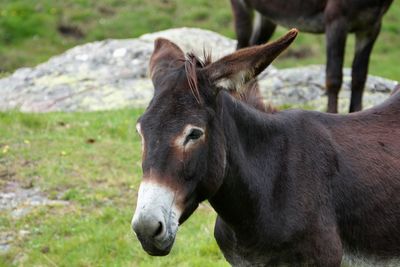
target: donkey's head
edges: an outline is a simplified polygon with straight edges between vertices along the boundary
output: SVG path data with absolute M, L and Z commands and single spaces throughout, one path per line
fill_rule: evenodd
M 219 114 L 220 110 L 217 99 L 218 93 L 225 88 L 229 90 L 239 90 L 249 81 L 253 79 L 261 72 L 293 41 L 297 34 L 297 30 L 292 30 L 276 42 L 240 50 L 213 63 L 208 60 L 204 62 L 190 54 L 186 57 L 180 48 L 166 39 L 157 39 L 150 63 L 150 73 L 155 89 L 153 98 L 147 109 L 137 122 L 137 130 L 142 139 L 142 160 L 143 180 L 139 189 L 137 207 L 132 222 L 133 228 L 144 249 L 151 255 L 167 255 L 172 247 L 179 224 L 183 223 L 194 211 L 200 202 L 211 197 L 217 192 L 223 181 L 226 162 L 224 133 L 221 126 Z

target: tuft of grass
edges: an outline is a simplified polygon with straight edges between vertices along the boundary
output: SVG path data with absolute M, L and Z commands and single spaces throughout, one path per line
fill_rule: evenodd
M 210 1 L 202 0 L 177 0 L 173 1 L 157 0 L 90 0 L 68 1 L 36 0 L 5 0 L 0 2 L 0 60 L 2 64 L 0 68 L 0 77 L 20 67 L 27 66 L 33 66 L 72 47 L 83 43 L 110 38 L 132 38 L 137 37 L 145 33 L 168 29 L 174 27 L 196 27 L 209 29 L 235 39 L 231 9 L 229 0 Z M 384 18 L 382 31 L 374 48 L 371 59 L 370 70 L 371 74 L 385 77 L 396 80 L 400 79 L 400 70 L 397 66 L 396 60 L 400 57 L 400 35 L 400 2 L 395 0 Z M 278 67 L 291 67 L 309 64 L 325 64 L 325 36 L 301 33 L 286 55 L 276 62 Z M 354 37 L 350 36 L 347 43 L 345 65 L 350 68 L 354 52 Z M 286 30 L 279 26 L 277 32 L 273 35 L 274 39 L 283 34 Z M 68 31 L 60 32 L 60 26 L 66 27 Z
M 135 207 L 137 191 L 141 176 L 141 158 L 140 140 L 135 130 L 136 120 L 143 110 L 118 110 L 103 112 L 28 114 L 16 112 L 0 112 L 0 174 L 5 171 L 15 174 L 1 182 L 6 183 L 8 179 L 24 184 L 28 182 L 42 190 L 49 198 L 69 201 L 68 205 L 61 205 L 37 207 L 25 217 L 15 219 L 5 212 L 0 212 L 0 232 L 13 232 L 17 236 L 12 243 L 12 250 L 0 256 L 0 266 L 228 266 L 221 253 L 213 237 L 213 227 L 216 215 L 207 204 L 202 204 L 192 217 L 181 227 L 170 255 L 162 258 L 148 256 L 143 250 L 131 229 L 130 222 Z M 22 230 L 28 230 L 29 234 L 22 237 L 17 234 Z M 3 150 L 5 146 L 9 147 L 4 154 Z

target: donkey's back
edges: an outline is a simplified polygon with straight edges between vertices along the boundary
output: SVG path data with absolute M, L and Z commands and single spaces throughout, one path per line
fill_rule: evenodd
M 340 16 L 347 20 L 348 31 L 353 32 L 363 30 L 376 23 L 391 4 L 392 0 L 384 0 L 380 1 L 372 0 L 352 0 L 348 1 L 328 0 L 291 0 L 287 1 L 271 0 L 231 0 L 234 10 L 245 7 L 249 9 L 253 9 L 267 18 L 273 23 L 290 28 L 296 27 L 301 31 L 315 33 L 324 33 L 328 24 L 333 20 Z M 262 27 L 262 25 L 254 25 L 254 27 Z
M 287 27 L 295 27 L 305 32 L 318 33 L 326 33 L 327 51 L 326 85 L 328 96 L 328 112 L 337 113 L 338 94 L 341 87 L 343 76 L 342 71 L 347 34 L 355 33 L 356 45 L 355 54 L 352 66 L 352 93 L 350 107 L 350 112 L 362 110 L 362 97 L 368 71 L 369 58 L 375 42 L 379 34 L 383 17 L 393 0 L 270 0 L 231 0 L 235 23 L 235 28 L 238 40 L 237 48 L 242 48 L 250 45 L 261 44 L 268 40 L 274 32 L 278 24 Z M 257 12 L 253 24 L 253 10 Z
M 368 255 L 372 265 L 375 260 L 399 258 L 396 266 L 400 266 L 400 93 L 397 92 L 383 103 L 371 109 L 345 116 L 331 115 L 325 115 L 331 118 L 322 121 L 327 129 L 336 155 L 335 162 L 331 163 L 336 165 L 336 176 L 332 182 L 333 204 L 335 208 L 336 218 L 344 248 L 353 254 L 360 256 Z

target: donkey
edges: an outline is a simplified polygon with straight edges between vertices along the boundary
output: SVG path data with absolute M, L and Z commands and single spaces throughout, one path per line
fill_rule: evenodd
M 326 33 L 327 47 L 326 85 L 328 98 L 328 112 L 337 113 L 338 96 L 342 83 L 342 71 L 347 33 L 355 33 L 356 39 L 356 46 L 352 69 L 352 75 L 350 112 L 362 110 L 362 97 L 367 76 L 370 54 L 381 29 L 382 17 L 388 9 L 393 0 L 264 0 L 231 0 L 238 42 L 237 47 L 238 49 L 252 45 L 262 44 L 270 39 L 275 30 L 277 24 L 289 27 L 296 27 L 302 31 L 314 33 Z M 255 22 L 253 26 L 253 10 L 256 10 Z
M 380 106 L 360 112 L 344 115 L 298 110 L 268 112 L 258 106 L 257 101 L 238 99 L 229 92 L 240 93 L 261 72 L 295 39 L 298 31 L 292 30 L 275 42 L 239 50 L 214 62 L 204 61 L 192 55 L 186 56 L 177 45 L 165 39 L 157 39 L 149 68 L 155 90 L 153 98 L 143 115 L 138 119 L 137 130 L 142 139 L 142 161 L 143 179 L 139 188 L 137 204 L 132 221 L 132 227 L 144 250 L 150 255 L 163 256 L 170 252 L 179 226 L 196 210 L 200 202 L 208 200 L 217 213 L 214 235 L 227 261 L 234 266 L 311 266 L 340 267 L 344 253 L 369 257 L 373 263 L 395 261 L 400 257 L 400 93 L 396 93 Z

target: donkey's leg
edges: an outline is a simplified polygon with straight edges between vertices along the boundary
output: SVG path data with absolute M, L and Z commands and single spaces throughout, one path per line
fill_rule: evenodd
M 345 18 L 338 18 L 329 22 L 326 27 L 327 49 L 327 55 L 326 78 L 326 85 L 328 97 L 328 107 L 327 111 L 331 113 L 337 113 L 338 98 L 338 94 L 340 90 L 342 83 L 342 72 L 344 56 L 345 47 L 347 34 L 347 24 Z
M 250 40 L 252 32 L 252 12 L 251 8 L 247 6 L 243 0 L 231 0 L 231 2 L 234 18 L 235 29 L 237 37 L 237 49 L 246 47 L 250 45 Z
M 308 251 L 310 255 L 314 260 L 313 265 L 320 267 L 340 267 L 342 262 L 343 252 L 342 242 L 338 232 L 337 227 L 334 223 L 321 223 L 315 228 L 309 239 L 312 249 Z
M 323 267 L 340 267 L 342 262 L 343 254 L 343 250 L 341 241 L 338 233 L 336 232 L 325 230 L 325 233 L 318 238 L 315 242 L 318 255 L 315 255 L 315 260 L 316 266 Z
M 252 36 L 251 35 L 250 45 L 256 45 L 263 44 L 269 40 L 273 34 L 276 28 L 276 25 L 260 13 L 256 11 L 255 14 Z
M 362 109 L 362 97 L 363 93 L 368 72 L 368 68 L 370 55 L 374 44 L 380 31 L 381 23 L 379 23 L 374 27 L 372 27 L 366 31 L 356 33 L 356 51 L 352 67 L 352 83 L 351 88 L 352 90 L 350 107 L 349 111 L 352 112 L 358 111 Z

